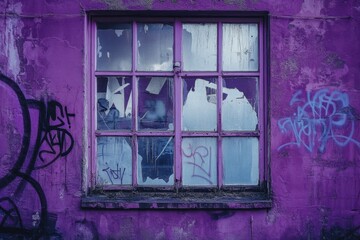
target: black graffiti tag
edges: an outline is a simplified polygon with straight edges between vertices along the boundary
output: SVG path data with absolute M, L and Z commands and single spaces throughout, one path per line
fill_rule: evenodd
M 0 148 L 0 238 L 23 239 L 38 239 L 57 235 L 56 230 L 54 228 L 56 220 L 56 216 L 48 212 L 46 196 L 40 184 L 32 176 L 33 170 L 45 168 L 58 159 L 70 153 L 73 147 L 74 143 L 73 137 L 69 131 L 71 124 L 70 119 L 75 117 L 75 114 L 69 113 L 67 107 L 63 107 L 58 101 L 42 101 L 31 99 L 26 99 L 20 88 L 16 82 L 0 73 L 0 95 L 5 99 L 0 116 L 0 122 L 5 122 L 7 127 L 20 136 L 18 142 L 13 142 L 17 145 L 12 149 L 4 148 Z M 28 198 L 29 194 L 34 194 L 38 200 L 37 204 L 31 203 L 27 205 L 25 204 Z M 23 121 L 12 121 L 13 112 Z M 32 215 L 33 221 L 29 215 L 29 211 L 33 210 L 36 215 Z M 10 142 L 12 134 L 3 139 Z
M 71 123 L 70 118 L 74 118 L 76 114 L 69 113 L 67 107 L 63 107 L 59 102 L 55 101 L 50 101 L 47 105 L 47 113 L 46 120 L 43 124 L 43 135 L 41 141 L 41 147 L 39 153 L 39 158 L 40 160 L 35 167 L 35 169 L 38 169 L 46 167 L 61 157 L 63 157 L 69 154 L 73 148 L 74 142 L 73 138 L 69 131 L 65 128 L 71 128 Z M 65 126 L 67 122 L 68 126 Z

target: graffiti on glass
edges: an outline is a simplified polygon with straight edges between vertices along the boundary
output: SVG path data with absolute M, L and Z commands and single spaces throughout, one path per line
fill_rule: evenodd
M 212 155 L 211 146 L 208 146 L 210 147 L 200 145 L 195 147 L 190 144 L 189 143 L 188 147 L 182 149 L 183 156 L 191 160 L 186 161 L 186 164 L 192 165 L 192 174 L 191 176 L 195 178 L 200 178 L 212 185 L 213 183 L 211 175 L 212 163 Z

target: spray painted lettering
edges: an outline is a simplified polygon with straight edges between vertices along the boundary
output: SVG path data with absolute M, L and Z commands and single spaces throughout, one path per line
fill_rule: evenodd
M 212 156 L 211 145 L 210 147 L 202 146 L 198 146 L 194 148 L 192 145 L 189 145 L 185 151 L 183 148 L 182 152 L 183 156 L 192 160 L 186 162 L 187 164 L 192 165 L 192 173 L 191 177 L 199 178 L 204 180 L 209 183 L 208 184 L 212 185 L 213 183 L 211 174 L 212 166 L 211 167 L 212 161 Z
M 354 109 L 350 106 L 348 94 L 341 92 L 337 90 L 333 91 L 326 89 L 322 89 L 313 93 L 308 91 L 304 95 L 302 91 L 295 92 L 290 102 L 290 106 L 296 107 L 296 111 L 293 116 L 283 118 L 278 121 L 278 126 L 283 133 L 291 133 L 295 139 L 278 147 L 278 151 L 287 146 L 294 145 L 299 147 L 303 146 L 310 152 L 316 150 L 321 153 L 325 152 L 326 146 L 329 142 L 332 142 L 339 146 L 344 147 L 351 143 L 357 145 L 355 146 L 360 147 L 360 142 L 354 139 L 355 127 L 355 121 L 359 119 Z
M 119 164 L 118 163 L 116 169 L 112 169 L 109 167 L 105 169 L 101 170 L 105 172 L 106 172 L 109 179 L 112 185 L 113 183 L 114 185 L 113 180 L 120 180 L 120 184 L 123 184 L 123 179 L 126 168 L 119 168 Z
M 41 148 L 39 152 L 39 161 L 35 168 L 36 169 L 44 168 L 54 162 L 61 157 L 63 157 L 69 154 L 73 147 L 74 141 L 71 134 L 65 127 L 65 120 L 67 123 L 70 130 L 71 126 L 70 118 L 74 118 L 76 114 L 69 113 L 67 107 L 63 107 L 59 102 L 55 101 L 51 101 L 47 103 L 47 107 L 46 120 L 43 125 L 43 136 L 41 142 Z
M 0 94 L 3 100 L 2 109 L 0 113 L 0 122 L 3 122 L 7 129 L 0 139 L 0 144 L 5 147 L 0 149 L 0 200 L 0 238 L 23 239 L 37 239 L 45 237 L 59 236 L 55 229 L 57 216 L 48 212 L 46 196 L 40 184 L 32 175 L 33 171 L 47 167 L 61 157 L 68 155 L 73 148 L 74 142 L 72 135 L 66 128 L 65 123 L 65 118 L 70 129 L 70 119 L 76 116 L 71 113 L 58 102 L 54 101 L 49 102 L 27 99 L 25 97 L 18 85 L 12 80 L 0 73 Z M 30 196 L 35 196 L 30 199 L 38 199 L 37 202 L 26 203 Z

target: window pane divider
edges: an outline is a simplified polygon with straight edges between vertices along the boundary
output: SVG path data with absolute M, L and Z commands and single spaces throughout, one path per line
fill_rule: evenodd
M 92 147 L 90 153 L 90 159 L 91 157 L 90 166 L 90 180 L 91 188 L 94 188 L 96 185 L 96 173 L 97 169 L 96 167 L 97 163 L 92 159 L 97 159 L 96 152 L 97 145 L 96 137 L 94 137 L 95 133 L 96 125 L 97 104 L 96 95 L 96 78 L 97 77 L 92 74 L 91 73 L 90 94 L 90 102 L 91 110 L 90 108 L 91 113 L 92 113 L 90 122 L 91 130 L 91 138 L 90 143 Z M 97 54 L 95 48 L 96 50 L 97 35 L 96 28 L 96 24 L 93 24 L 91 28 L 91 48 L 90 52 L 91 60 L 91 72 L 95 71 L 96 67 L 96 60 Z
M 266 173 L 267 167 L 265 166 L 265 162 L 267 151 L 264 146 L 266 146 L 265 141 L 267 137 L 264 133 L 264 127 L 267 126 L 267 120 L 265 117 L 267 114 L 264 115 L 265 111 L 267 111 L 266 102 L 267 97 L 264 84 L 265 84 L 266 78 L 264 74 L 264 63 L 265 59 L 264 52 L 264 44 L 265 46 L 264 38 L 264 34 L 263 30 L 264 30 L 263 22 L 259 22 L 258 27 L 259 39 L 258 44 L 259 44 L 258 48 L 259 70 L 260 73 L 259 78 L 259 95 L 258 93 L 259 99 L 259 119 L 262 119 L 259 122 L 259 131 L 261 134 L 259 137 L 259 180 L 263 179 L 264 181 L 268 181 L 267 171 Z
M 136 67 L 137 59 L 137 23 L 134 21 L 132 25 L 132 33 L 133 37 L 132 46 L 132 100 L 131 98 L 132 104 L 132 186 L 135 187 L 137 186 L 137 169 L 138 153 L 137 155 L 138 149 L 137 136 L 133 134 L 136 132 L 137 128 L 137 105 L 138 107 L 137 98 L 137 79 L 135 75 L 134 75 Z
M 245 76 L 243 77 L 258 77 L 260 76 L 260 72 L 226 72 L 224 71 L 220 74 L 225 77 L 229 76 L 234 77 L 240 76 L 239 77 Z
M 260 135 L 261 134 L 257 131 L 234 131 L 232 132 L 224 132 L 220 133 L 216 132 L 182 132 L 181 136 L 182 135 L 184 137 L 219 137 L 217 136 L 226 137 L 238 136 L 241 137 L 259 137 Z
M 219 135 L 219 133 L 217 132 L 182 132 L 181 136 L 182 135 L 184 137 L 218 137 Z
M 171 77 L 174 75 L 173 72 L 161 72 L 157 71 L 151 72 L 139 72 L 117 71 L 97 71 L 96 73 L 95 71 L 95 76 L 135 76 L 167 76 Z
M 182 97 L 182 80 L 180 75 L 182 67 L 182 57 L 181 53 L 182 39 L 182 25 L 179 20 L 175 20 L 174 27 L 174 67 L 176 62 L 180 63 L 180 66 L 176 67 L 179 69 L 174 69 L 174 99 L 175 97 L 174 106 L 174 115 L 175 139 L 174 152 L 175 150 L 174 160 L 175 164 L 174 169 L 174 175 L 175 187 L 177 191 L 181 187 L 182 169 L 182 152 L 181 148 L 182 146 L 181 142 L 182 140 L 181 129 Z
M 203 77 L 215 77 L 219 76 L 219 73 L 217 72 L 207 72 L 203 71 L 205 72 L 197 71 L 199 72 L 181 72 L 180 75 L 182 77 L 192 77 L 196 76 Z
M 220 76 L 229 77 L 227 76 L 234 77 L 259 77 L 261 73 L 257 72 L 226 72 L 220 71 L 222 72 L 181 72 L 179 75 L 182 77 L 216 77 Z
M 133 74 L 132 72 L 124 71 L 125 72 L 121 71 L 96 71 L 95 74 L 96 77 L 103 77 L 110 76 L 108 77 L 116 76 L 114 77 L 119 76 L 132 76 Z
M 133 136 L 174 136 L 174 132 L 139 132 L 123 131 L 125 132 L 119 131 L 108 131 L 98 132 L 99 131 L 95 132 L 95 136 Z
M 218 134 L 217 141 L 217 182 L 219 190 L 222 187 L 223 183 L 223 168 L 222 147 L 222 141 L 221 137 L 222 129 L 222 97 L 223 99 L 222 93 L 223 81 L 221 76 L 222 64 L 222 23 L 218 21 L 217 26 L 217 69 L 219 77 L 218 76 L 217 83 L 217 105 L 216 103 L 217 109 L 217 130 Z
M 258 131 L 254 132 L 248 131 L 250 132 L 245 131 L 241 131 L 243 132 L 222 132 L 221 135 L 223 137 L 230 137 L 234 136 L 245 137 L 259 137 L 260 135 L 260 133 Z

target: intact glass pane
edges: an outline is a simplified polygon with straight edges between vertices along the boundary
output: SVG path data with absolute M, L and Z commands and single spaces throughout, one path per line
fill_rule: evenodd
M 195 138 L 182 138 L 182 182 L 184 186 L 202 186 L 206 185 L 210 186 L 217 185 L 217 142 L 216 138 L 208 138 L 199 137 Z
M 107 71 L 111 70 L 116 71 L 127 71 L 131 70 L 132 58 L 132 28 L 131 24 L 107 23 L 97 23 L 97 45 L 96 49 L 97 59 L 97 63 L 96 67 L 98 71 Z
M 183 94 L 182 129 L 185 131 L 216 131 L 217 127 L 217 99 L 216 90 L 217 86 L 216 82 L 216 78 L 184 78 L 182 84 L 183 82 Z
M 223 54 L 222 58 L 223 68 L 224 71 L 258 71 L 258 24 L 223 24 L 223 42 L 222 46 Z
M 253 131 L 258 129 L 258 102 L 259 104 L 258 95 L 258 79 L 251 77 L 229 77 L 223 79 L 222 118 L 222 129 L 229 131 L 233 130 L 242 131 Z
M 173 137 L 138 137 L 138 185 L 174 185 L 173 157 L 174 149 L 174 142 Z
M 138 129 L 141 130 L 147 129 L 168 130 L 174 130 L 173 119 L 173 79 L 166 77 L 140 77 L 138 81 Z
M 182 49 L 184 69 L 186 71 L 217 71 L 217 24 L 183 24 L 182 39 Z
M 97 137 L 97 157 L 96 161 L 97 165 L 97 185 L 111 185 L 113 184 L 128 185 L 132 183 L 132 160 L 131 139 L 128 137 Z
M 259 178 L 259 146 L 258 139 L 253 137 L 240 138 L 238 137 L 229 137 L 227 138 L 223 138 L 222 144 L 223 164 L 223 181 L 224 185 L 257 185 Z
M 137 28 L 137 36 L 138 40 L 137 45 L 138 49 L 137 60 L 137 70 L 146 71 L 172 71 L 173 67 L 173 26 L 169 24 L 158 24 L 138 23 Z
M 97 128 L 98 130 L 131 129 L 132 107 L 132 82 L 130 77 L 98 77 L 97 80 Z

